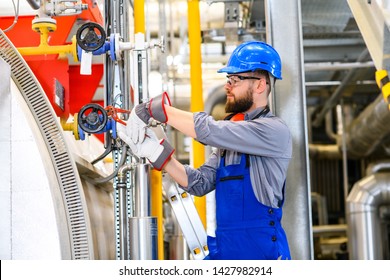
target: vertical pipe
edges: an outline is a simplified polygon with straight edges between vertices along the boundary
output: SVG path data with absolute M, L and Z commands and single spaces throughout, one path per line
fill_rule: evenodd
M 348 161 L 347 154 L 346 139 L 345 122 L 343 114 L 343 105 L 341 104 L 336 106 L 337 117 L 338 125 L 338 135 L 340 136 L 342 151 L 342 161 L 343 179 L 344 201 L 347 201 L 349 191 L 348 174 L 347 159 Z
M 199 0 L 188 0 L 188 28 L 190 52 L 190 70 L 191 92 L 191 112 L 204 111 L 203 98 L 202 78 L 201 59 L 201 38 L 200 21 Z M 203 145 L 193 139 L 192 144 L 192 163 L 195 168 L 201 167 L 205 160 L 205 153 Z M 206 197 L 197 198 L 196 196 L 195 202 L 198 212 L 204 226 L 206 227 Z
M 117 61 L 119 69 L 120 89 L 122 96 L 122 101 L 121 108 L 128 109 L 130 108 L 130 73 L 130 57 L 127 52 L 124 52 L 121 59 Z M 117 21 L 119 25 L 116 30 L 116 33 L 120 33 L 121 37 L 122 37 L 124 42 L 129 42 L 130 38 L 129 13 L 128 14 L 129 1 L 117 1 L 117 5 L 115 9 Z
M 134 205 L 134 217 L 146 217 L 150 215 L 150 175 L 149 177 L 150 171 L 150 164 L 138 163 L 135 168 L 135 173 L 134 171 L 135 176 L 134 180 L 135 184 Z
M 151 215 L 157 217 L 158 240 L 158 259 L 163 261 L 164 257 L 164 248 L 163 227 L 163 211 L 162 180 L 162 173 L 159 171 L 153 169 L 151 173 L 151 193 L 152 191 L 151 198 Z
M 128 225 L 127 218 L 127 203 L 125 203 L 127 200 L 127 190 L 126 185 L 125 183 L 122 187 L 118 184 L 117 183 L 118 197 L 118 204 L 119 210 L 118 208 L 119 214 L 118 212 L 119 226 L 119 259 L 122 260 L 129 260 L 128 245 L 128 232 L 127 223 Z
M 134 28 L 135 34 L 140 33 L 146 34 L 145 33 L 145 20 L 144 1 L 142 0 L 135 0 L 134 3 Z

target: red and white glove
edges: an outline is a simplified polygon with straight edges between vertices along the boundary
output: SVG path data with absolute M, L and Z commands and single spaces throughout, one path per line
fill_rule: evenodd
M 133 143 L 141 143 L 144 141 L 145 137 L 146 128 L 149 123 L 150 119 L 152 118 L 162 123 L 166 123 L 168 121 L 168 117 L 165 110 L 165 105 L 171 105 L 170 100 L 168 95 L 165 91 L 164 93 L 157 96 L 151 99 L 147 102 L 139 104 L 133 108 L 128 120 L 126 121 L 127 125 L 127 135 L 131 137 Z
M 146 132 L 145 137 L 143 142 L 134 143 L 131 138 L 127 135 L 128 127 L 127 125 L 126 129 L 123 125 L 118 124 L 118 134 L 121 139 L 128 144 L 133 154 L 139 158 L 147 158 L 156 170 L 162 170 L 162 169 L 171 157 L 175 150 L 170 144 L 169 142 L 164 139 L 159 140 L 154 131 L 150 128 L 146 128 Z

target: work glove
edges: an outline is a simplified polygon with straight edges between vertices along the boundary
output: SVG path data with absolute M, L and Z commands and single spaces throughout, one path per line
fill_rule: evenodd
M 167 140 L 163 139 L 159 140 L 154 131 L 150 128 L 146 128 L 145 133 L 145 138 L 143 142 L 134 143 L 131 138 L 127 134 L 128 129 L 118 123 L 118 135 L 122 140 L 128 144 L 133 154 L 139 158 L 147 158 L 153 166 L 156 169 L 160 171 L 165 165 L 171 157 L 175 150 L 173 148 Z
M 171 105 L 170 100 L 168 94 L 165 92 L 149 100 L 148 102 L 142 103 L 135 106 L 131 113 L 127 122 L 128 131 L 127 135 L 131 137 L 133 143 L 143 142 L 145 138 L 145 134 L 146 128 L 152 118 L 162 123 L 166 123 L 168 121 L 168 117 L 165 110 L 165 105 Z

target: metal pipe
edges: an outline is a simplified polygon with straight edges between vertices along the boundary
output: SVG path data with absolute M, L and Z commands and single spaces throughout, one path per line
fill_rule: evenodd
M 346 235 L 347 231 L 347 225 L 345 224 L 335 224 L 333 225 L 323 225 L 313 226 L 313 236 L 316 237 L 323 237 L 327 236 L 332 237 L 339 235 Z
M 340 86 L 342 83 L 342 81 L 313 81 L 311 82 L 305 82 L 305 86 L 308 87 L 316 87 L 333 86 Z M 376 85 L 376 82 L 373 80 L 361 80 L 354 82 L 354 85 Z
M 129 220 L 129 232 L 131 232 L 130 239 L 130 260 L 156 260 L 158 255 L 157 244 L 157 236 L 158 232 L 157 227 L 157 221 L 156 217 L 130 217 Z
M 341 157 L 340 147 L 336 144 L 331 145 L 313 144 L 309 144 L 309 152 L 310 158 L 315 159 L 340 159 Z
M 150 171 L 150 165 L 143 163 L 138 163 L 135 165 L 134 172 L 135 191 L 134 198 L 134 217 L 146 217 L 150 215 L 150 175 L 149 177 Z
M 348 171 L 347 162 L 348 158 L 347 156 L 346 135 L 345 124 L 342 105 L 337 105 L 336 109 L 337 115 L 337 124 L 338 122 L 337 129 L 337 134 L 339 135 L 342 154 L 343 171 L 343 175 L 344 199 L 346 199 L 348 195 L 349 186 L 348 179 Z
M 317 127 L 320 126 L 326 113 L 336 105 L 342 94 L 345 88 L 348 84 L 355 74 L 358 68 L 354 68 L 353 70 L 352 68 L 344 78 L 341 83 L 327 100 L 327 101 L 320 112 L 316 117 L 314 121 L 312 122 L 313 126 Z M 367 57 L 369 54 L 367 49 L 365 49 L 359 56 L 357 62 L 361 62 L 367 59 Z
M 150 217 L 150 165 L 140 162 L 135 165 L 134 180 L 135 184 L 134 195 L 134 217 L 129 217 L 130 249 L 130 259 L 135 260 L 154 260 L 158 259 L 158 232 L 157 217 Z
M 342 63 L 305 63 L 305 72 L 318 71 L 333 70 L 346 70 L 358 68 L 368 68 L 375 67 L 375 65 L 373 61 L 368 61 L 366 62 L 362 62 Z
M 314 202 L 313 204 L 317 206 L 318 222 L 318 223 L 320 226 L 324 225 L 328 225 L 328 213 L 327 209 L 326 198 L 318 193 L 314 192 L 312 192 L 311 195 L 312 202 Z M 314 228 L 313 231 L 314 233 Z
M 379 207 L 390 205 L 390 173 L 376 173 L 362 179 L 355 183 L 347 199 L 348 244 L 350 259 L 359 260 L 374 260 L 383 259 L 383 245 L 380 227 Z
M 389 171 L 390 169 L 390 162 L 388 161 L 384 161 L 380 162 L 371 163 L 367 166 L 366 171 L 366 176 L 368 176 L 381 171 L 385 170 Z
M 135 169 L 132 164 L 126 164 L 119 167 L 117 177 L 117 182 L 116 186 L 118 193 L 118 218 L 119 222 L 118 226 L 119 232 L 119 256 L 121 260 L 129 260 L 128 241 L 128 228 L 127 203 L 128 199 L 127 194 L 127 172 Z
M 336 141 L 336 143 L 338 139 L 338 135 L 333 130 L 333 113 L 334 112 L 330 111 L 326 114 L 325 124 L 325 128 L 327 136 L 331 139 Z

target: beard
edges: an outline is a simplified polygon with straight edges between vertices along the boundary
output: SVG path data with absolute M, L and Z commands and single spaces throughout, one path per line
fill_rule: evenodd
M 228 113 L 240 113 L 248 111 L 252 106 L 253 104 L 253 92 L 252 90 L 248 90 L 245 96 L 241 97 L 242 98 L 237 98 L 233 95 L 233 99 L 227 99 L 225 106 L 225 112 Z

